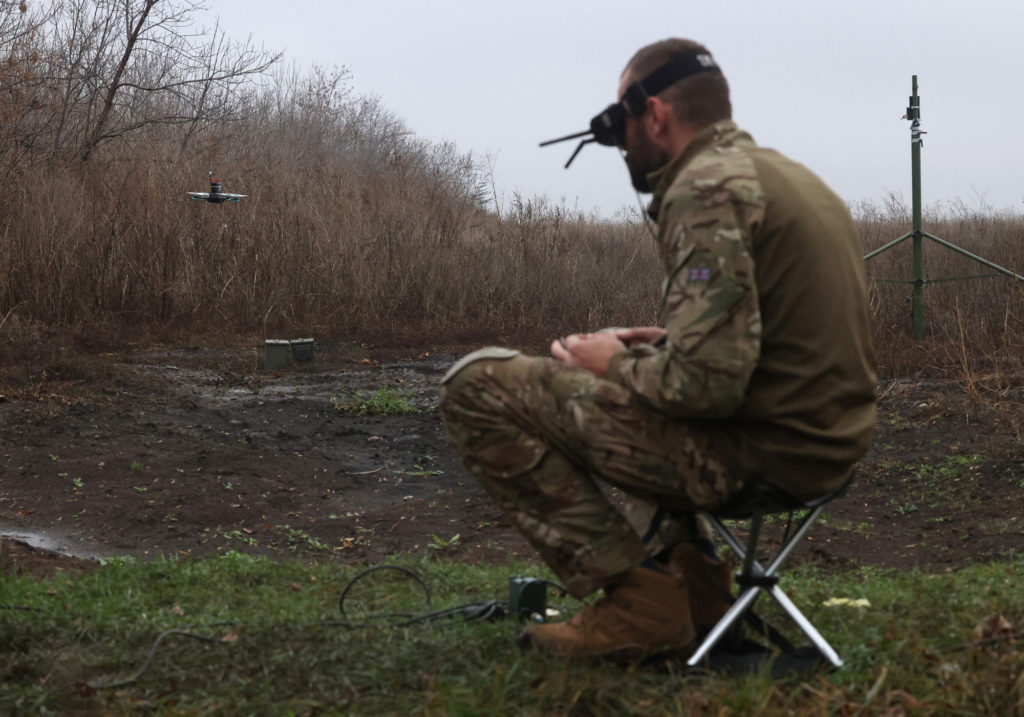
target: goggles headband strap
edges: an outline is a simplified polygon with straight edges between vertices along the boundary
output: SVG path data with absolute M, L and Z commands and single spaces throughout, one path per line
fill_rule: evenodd
M 707 71 L 719 69 L 713 58 L 708 53 L 685 53 L 675 57 L 655 70 L 643 79 L 630 85 L 622 98 L 630 114 L 642 114 L 647 98 L 657 95 L 676 82 L 692 75 Z

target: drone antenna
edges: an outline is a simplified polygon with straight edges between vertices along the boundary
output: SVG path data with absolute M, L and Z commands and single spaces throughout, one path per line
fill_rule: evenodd
M 539 146 L 542 147 L 561 142 L 582 137 L 589 134 L 592 134 L 592 130 L 587 130 L 571 134 L 558 138 L 545 141 L 540 143 Z
M 585 144 L 597 141 L 597 139 L 593 137 L 586 139 L 580 141 L 580 142 L 564 166 L 565 169 L 568 169 L 570 165 L 583 148 Z
M 575 133 L 554 139 L 542 142 L 538 145 L 542 147 L 561 142 L 587 136 L 588 135 L 593 135 L 593 130 L 586 130 L 584 131 Z M 564 166 L 567 169 L 585 145 L 585 144 L 597 141 L 597 137 L 591 136 L 580 141 L 576 148 Z

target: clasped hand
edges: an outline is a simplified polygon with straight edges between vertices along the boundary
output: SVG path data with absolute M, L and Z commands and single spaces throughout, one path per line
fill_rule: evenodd
M 615 353 L 637 343 L 651 343 L 664 334 L 665 330 L 659 327 L 634 327 L 607 329 L 596 333 L 572 334 L 552 342 L 550 349 L 552 357 L 569 365 L 580 367 L 602 377 L 606 374 L 609 362 Z

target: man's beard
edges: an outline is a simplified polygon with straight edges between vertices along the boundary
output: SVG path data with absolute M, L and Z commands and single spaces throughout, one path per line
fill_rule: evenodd
M 633 146 L 626 151 L 625 161 L 629 170 L 632 184 L 637 191 L 643 193 L 651 193 L 652 189 L 649 185 L 647 176 L 667 163 L 671 159 L 665 152 L 654 147 L 649 137 L 641 125 L 633 139 Z

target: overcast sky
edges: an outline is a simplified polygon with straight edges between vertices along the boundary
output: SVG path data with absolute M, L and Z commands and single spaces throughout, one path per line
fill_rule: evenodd
M 895 190 L 911 203 L 910 124 L 903 119 L 914 74 L 918 75 L 925 143 L 922 155 L 923 197 L 926 207 L 958 200 L 969 206 L 1024 211 L 1024 132 L 1020 120 L 1024 103 L 1024 2 L 1017 0 L 765 0 L 690 1 L 524 0 L 513 2 L 454 0 L 327 1 L 211 0 L 211 12 L 232 37 L 251 39 L 300 63 L 348 67 L 356 93 L 376 95 L 418 135 L 433 140 L 449 140 L 482 159 L 492 156 L 498 193 L 507 202 L 515 192 L 528 197 L 541 196 L 605 216 L 638 203 L 617 150 L 590 144 L 567 171 L 562 168 L 573 148 L 569 143 L 541 149 L 539 141 L 586 128 L 592 115 L 614 100 L 620 71 L 633 52 L 644 44 L 673 35 L 699 40 L 710 48 L 731 83 L 735 119 L 762 145 L 775 148 L 812 168 L 848 202 L 875 201 Z

